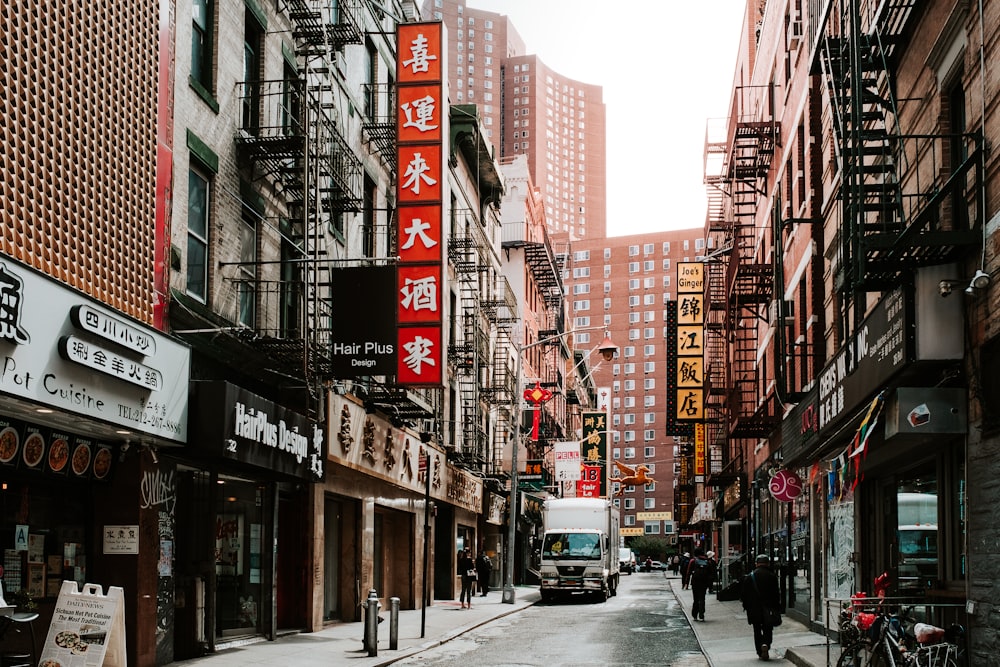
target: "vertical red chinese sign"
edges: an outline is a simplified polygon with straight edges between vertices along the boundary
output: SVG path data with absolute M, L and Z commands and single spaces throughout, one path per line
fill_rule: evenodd
M 608 497 L 608 426 L 607 413 L 598 411 L 588 411 L 582 413 L 581 472 L 581 478 L 577 483 L 577 497 Z
M 397 380 L 400 385 L 421 386 L 441 386 L 443 382 L 443 268 L 444 254 L 442 194 L 445 190 L 446 173 L 445 123 L 447 108 L 443 75 L 446 70 L 443 25 L 439 22 L 399 24 L 397 32 L 397 91 L 396 102 L 397 142 L 397 195 L 398 209 L 395 232 L 399 265 L 396 304 L 398 329 L 397 340 Z

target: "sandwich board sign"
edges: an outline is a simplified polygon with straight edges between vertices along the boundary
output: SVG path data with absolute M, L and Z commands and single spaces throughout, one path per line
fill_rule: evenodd
M 38 667 L 126 667 L 124 604 L 124 593 L 121 587 L 110 587 L 106 596 L 99 585 L 87 583 L 80 591 L 76 581 L 63 581 L 55 607 L 49 631 L 39 659 Z

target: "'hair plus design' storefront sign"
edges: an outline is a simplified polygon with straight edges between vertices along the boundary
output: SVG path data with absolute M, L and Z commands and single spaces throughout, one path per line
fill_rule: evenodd
M 444 121 L 447 104 L 443 75 L 447 70 L 443 23 L 439 22 L 399 24 L 397 34 L 397 109 L 397 200 L 399 204 L 396 233 L 399 264 L 396 295 L 397 343 L 397 379 L 399 384 L 414 386 L 441 386 L 443 382 L 443 264 L 443 214 L 442 195 L 447 177 Z
M 324 477 L 324 463 L 326 456 L 324 432 L 316 422 L 230 383 L 222 381 L 192 382 L 194 399 L 193 420 L 199 442 L 204 444 L 200 452 L 194 449 L 193 454 L 230 460 L 270 470 L 307 481 L 321 481 Z

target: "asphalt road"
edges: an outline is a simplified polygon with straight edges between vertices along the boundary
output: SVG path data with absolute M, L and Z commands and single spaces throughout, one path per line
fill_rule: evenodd
M 704 667 L 708 665 L 689 624 L 661 573 L 640 573 L 622 576 L 617 595 L 602 604 L 581 597 L 559 602 L 539 603 L 518 613 L 498 619 L 442 645 L 395 664 L 428 667 L 549 667 L 670 665 L 676 667 Z

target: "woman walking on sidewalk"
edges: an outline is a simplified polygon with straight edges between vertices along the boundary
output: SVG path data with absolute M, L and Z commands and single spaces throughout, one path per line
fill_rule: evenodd
M 775 625 L 780 624 L 781 598 L 777 576 L 771 571 L 769 557 L 765 554 L 759 554 L 756 559 L 756 567 L 754 571 L 743 578 L 741 596 L 742 604 L 747 616 L 747 622 L 754 627 L 754 643 L 759 658 L 764 661 L 769 660 L 769 650 L 772 643 L 772 630 Z M 773 622 L 777 618 L 778 623 Z
M 475 562 L 470 549 L 465 549 L 462 553 L 458 563 L 458 570 L 461 576 L 461 587 L 460 600 L 462 608 L 471 608 L 471 604 L 472 592 L 478 578 Z

